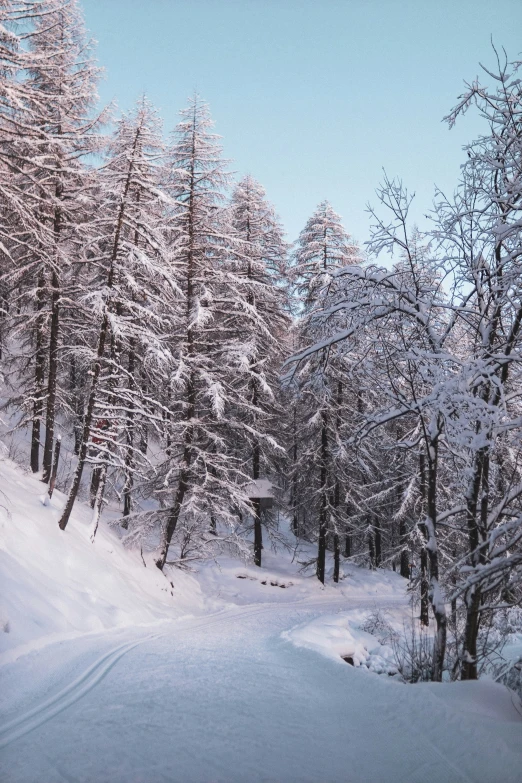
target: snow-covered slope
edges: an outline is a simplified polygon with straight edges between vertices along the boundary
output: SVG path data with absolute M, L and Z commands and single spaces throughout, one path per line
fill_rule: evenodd
M 2 601 L 0 611 L 0 663 L 17 657 L 23 653 L 69 636 L 120 627 L 140 625 L 240 604 L 275 603 L 339 599 L 346 595 L 353 601 L 371 601 L 373 596 L 395 600 L 404 598 L 404 580 L 390 572 L 380 571 L 372 573 L 352 565 L 345 565 L 341 584 L 322 587 L 311 571 L 302 573 L 301 562 L 314 558 L 313 548 L 305 543 L 298 552 L 289 548 L 273 553 L 268 542 L 263 554 L 263 570 L 230 557 L 223 556 L 198 565 L 193 575 L 173 568 L 165 576 L 156 569 L 150 556 L 124 549 L 116 532 L 101 521 L 94 543 L 90 539 L 91 509 L 78 501 L 66 531 L 60 531 L 57 523 L 65 497 L 56 490 L 51 502 L 43 505 L 46 488 L 38 479 L 7 459 L 0 459 L 0 571 Z
M 100 525 L 94 544 L 90 539 L 90 508 L 78 502 L 65 532 L 59 530 L 57 522 L 65 497 L 56 491 L 50 505 L 43 506 L 44 485 L 34 477 L 26 474 L 12 462 L 2 459 L 0 465 L 0 563 L 2 604 L 1 608 L 0 661 L 9 660 L 28 650 L 74 634 L 100 631 L 120 626 L 147 624 L 201 611 L 203 599 L 198 583 L 192 576 L 179 571 L 169 580 L 151 564 L 145 569 L 139 553 L 125 550 L 114 532 L 104 525 Z

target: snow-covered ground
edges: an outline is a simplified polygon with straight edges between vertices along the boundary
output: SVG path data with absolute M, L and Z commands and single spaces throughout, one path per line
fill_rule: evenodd
M 94 545 L 90 538 L 90 523 L 92 512 L 84 504 L 77 504 L 72 521 L 64 532 L 60 531 L 57 523 L 65 497 L 56 491 L 49 506 L 44 506 L 40 500 L 46 497 L 44 485 L 8 460 L 0 460 L 0 563 L 2 586 L 2 602 L 0 610 L 0 622 L 4 632 L 0 636 L 0 663 L 44 644 L 88 632 L 96 632 L 120 626 L 147 624 L 202 610 L 203 600 L 197 581 L 189 575 L 177 571 L 174 588 L 155 567 L 144 568 L 139 552 L 130 552 L 123 549 L 116 534 L 104 525 L 100 526 Z
M 405 686 L 392 677 L 390 649 L 360 627 L 376 608 L 385 612 L 392 622 L 400 623 L 408 614 L 404 580 L 389 571 L 371 572 L 345 565 L 342 583 L 322 588 L 314 578 L 301 574 L 299 562 L 310 553 L 264 551 L 264 566 L 261 570 L 228 557 L 201 566 L 193 575 L 173 569 L 167 579 L 149 563 L 145 569 L 140 555 L 123 549 L 116 534 L 102 525 L 93 545 L 89 537 L 90 511 L 78 504 L 65 534 L 57 529 L 57 516 L 64 497 L 57 492 L 50 507 L 41 505 L 42 484 L 7 461 L 0 461 L 2 593 L 4 597 L 1 669 L 3 704 L 0 720 L 1 780 L 5 783 L 178 783 L 289 781 L 371 783 L 460 783 L 520 783 L 522 764 L 522 710 L 513 693 L 491 682 Z M 353 658 L 354 667 L 340 656 Z

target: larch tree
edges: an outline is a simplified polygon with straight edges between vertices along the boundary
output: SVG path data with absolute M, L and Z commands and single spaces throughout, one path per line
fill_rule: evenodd
M 134 429 L 138 415 L 149 419 L 153 423 L 162 419 L 153 406 L 144 403 L 141 384 L 137 382 L 138 363 L 145 372 L 162 373 L 169 366 L 165 319 L 168 313 L 172 323 L 172 300 L 179 291 L 167 265 L 162 233 L 163 197 L 157 189 L 157 163 L 162 151 L 157 118 L 150 104 L 143 98 L 133 114 L 124 116 L 119 122 L 109 150 L 107 163 L 99 173 L 103 207 L 93 222 L 91 241 L 86 247 L 86 260 L 93 269 L 93 280 L 82 301 L 89 327 L 82 345 L 75 348 L 81 362 L 88 365 L 89 384 L 77 465 L 72 484 L 59 524 L 62 531 L 66 527 L 79 489 L 85 464 L 89 460 L 95 467 L 93 500 L 95 529 L 102 502 L 108 466 L 115 463 L 124 473 L 124 496 L 134 469 L 134 462 L 140 452 L 134 445 Z
M 158 495 L 162 500 L 164 512 L 161 544 L 156 563 L 163 570 L 171 541 L 181 516 L 188 521 L 200 520 L 204 529 L 214 528 L 217 520 L 235 524 L 235 508 L 249 509 L 241 487 L 246 477 L 239 460 L 233 458 L 228 441 L 231 431 L 239 432 L 240 424 L 234 420 L 236 392 L 230 382 L 234 354 L 228 325 L 224 321 L 224 311 L 236 306 L 242 283 L 233 270 L 232 255 L 235 242 L 223 191 L 229 182 L 217 137 L 211 131 L 212 123 L 207 105 L 196 95 L 191 99 L 189 107 L 183 111 L 167 156 L 166 190 L 173 202 L 166 228 L 171 267 L 182 292 L 178 311 L 179 319 L 172 331 L 171 344 L 175 359 L 170 378 L 170 412 L 166 422 L 169 446 L 164 464 L 158 470 Z
M 59 392 L 60 324 L 66 285 L 73 261 L 77 255 L 89 210 L 88 204 L 92 183 L 91 173 L 82 165 L 82 158 L 100 149 L 98 130 L 102 117 L 93 115 L 92 110 L 97 97 L 96 86 L 100 71 L 92 59 L 92 44 L 85 39 L 82 15 L 76 0 L 44 0 L 25 8 L 25 21 L 31 20 L 30 28 L 24 37 L 27 44 L 20 62 L 23 91 L 11 119 L 11 131 L 7 153 L 11 175 L 11 192 L 30 206 L 30 220 L 25 219 L 20 228 L 23 237 L 17 241 L 19 252 L 7 280 L 18 288 L 22 300 L 18 306 L 20 314 L 34 301 L 35 344 L 33 365 L 34 379 L 29 397 L 33 399 L 31 465 L 34 472 L 39 469 L 40 422 L 45 417 L 45 436 L 43 454 L 43 480 L 49 482 Z M 25 331 L 24 316 L 20 328 Z
M 286 338 L 289 326 L 288 308 L 284 286 L 287 261 L 287 246 L 284 241 L 282 229 L 271 205 L 266 201 L 264 188 L 250 176 L 246 176 L 236 186 L 232 195 L 230 217 L 236 240 L 236 262 L 233 267 L 240 286 L 239 294 L 243 307 L 232 307 L 226 320 L 233 342 L 236 364 L 234 376 L 231 380 L 242 408 L 236 412 L 243 427 L 238 434 L 238 450 L 245 472 L 249 472 L 254 481 L 263 476 L 275 477 L 280 471 L 284 451 L 278 443 L 277 433 L 284 418 L 280 398 L 279 372 L 285 354 Z M 262 527 L 260 499 L 253 499 L 254 534 L 254 563 L 260 567 L 262 556 Z
M 339 479 L 340 469 L 337 458 L 342 458 L 342 449 L 339 437 L 343 407 L 343 382 L 340 364 L 342 360 L 325 363 L 325 357 L 318 353 L 301 363 L 293 381 L 297 383 L 301 422 L 296 426 L 302 434 L 302 443 L 292 469 L 298 478 L 295 489 L 315 519 L 312 524 L 318 539 L 317 578 L 324 583 L 325 578 L 325 563 L 329 523 L 339 512 L 342 491 Z M 343 227 L 340 218 L 325 200 L 318 207 L 301 232 L 294 255 L 293 271 L 296 289 L 301 303 L 302 313 L 299 329 L 299 342 L 302 347 L 325 337 L 331 327 L 316 319 L 316 309 L 325 306 L 324 297 L 327 290 L 329 298 L 337 296 L 332 280 L 340 269 L 357 262 L 360 253 Z M 337 565 L 339 561 L 339 529 L 334 530 Z

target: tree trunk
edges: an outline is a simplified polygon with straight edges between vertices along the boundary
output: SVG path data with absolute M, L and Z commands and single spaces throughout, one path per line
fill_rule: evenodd
M 424 543 L 421 547 L 420 556 L 420 622 L 422 626 L 429 627 L 429 592 L 428 569 L 428 561 L 426 548 Z M 419 456 L 420 484 L 420 491 L 422 504 L 421 509 L 421 513 L 425 513 L 426 493 L 426 483 L 425 456 L 422 451 Z M 426 527 L 423 523 L 420 527 L 423 538 L 423 543 L 427 538 L 427 531 Z
M 108 318 L 106 313 L 103 318 L 98 340 L 97 355 L 97 359 L 94 366 L 86 411 L 84 421 L 81 444 L 79 452 L 77 467 L 74 476 L 73 481 L 63 513 L 59 521 L 59 528 L 64 531 L 68 523 L 73 506 L 79 490 L 87 453 L 88 441 L 89 441 L 97 392 L 98 383 L 101 370 L 101 362 L 103 357 L 108 328 Z
M 294 402 L 293 411 L 293 451 L 292 455 L 293 461 L 292 490 L 292 531 L 297 538 L 299 532 L 298 509 L 298 486 L 297 463 L 298 452 L 297 435 L 297 407 Z
M 93 515 L 91 523 L 91 541 L 94 542 L 98 527 L 103 503 L 104 492 L 106 483 L 107 471 L 107 465 L 105 462 L 99 469 L 99 476 L 96 497 L 93 506 Z
M 36 330 L 35 363 L 35 385 L 32 420 L 31 445 L 30 462 L 31 466 L 31 470 L 35 473 L 39 471 L 39 456 L 41 425 L 41 421 L 43 410 L 43 393 L 45 366 L 45 357 L 43 333 L 43 326 L 41 312 L 44 305 L 44 278 L 42 272 L 39 276 L 36 298 L 37 319 Z
M 375 543 L 375 563 L 377 568 L 381 566 L 382 560 L 382 535 L 381 531 L 380 520 L 378 516 L 375 516 L 374 519 Z
M 368 531 L 368 546 L 370 567 L 371 571 L 375 569 L 375 549 L 374 534 L 372 526 L 369 526 Z
M 261 568 L 262 556 L 262 533 L 260 499 L 255 499 L 252 504 L 253 508 L 254 530 L 254 564 Z M 253 444 L 252 459 L 252 476 L 255 482 L 260 476 L 260 447 L 259 443 L 256 439 Z M 258 404 L 258 390 L 256 378 L 252 377 L 252 405 L 255 410 Z
M 333 539 L 334 555 L 334 566 L 333 579 L 334 583 L 339 583 L 340 567 L 340 539 L 338 534 L 334 533 Z
M 486 448 L 478 450 L 475 460 L 466 503 L 466 518 L 468 533 L 468 542 L 470 554 L 470 564 L 475 567 L 485 562 L 485 552 L 480 546 L 481 542 L 481 532 L 478 519 L 479 506 L 479 497 L 481 484 L 485 478 L 486 499 L 481 499 L 481 518 L 483 514 L 486 522 L 488 505 L 487 494 L 489 490 L 489 459 Z M 462 680 L 478 680 L 477 651 L 477 641 L 480 628 L 480 616 L 481 594 L 480 585 L 475 585 L 465 592 L 466 615 L 461 676 Z
M 134 412 L 133 403 L 129 401 L 129 406 L 126 415 L 126 424 L 125 428 L 126 440 L 126 447 L 124 469 L 123 508 L 123 517 L 127 516 L 131 513 L 132 503 L 133 474 L 134 451 L 133 453 L 134 439 Z M 135 362 L 134 341 L 131 341 L 131 345 L 128 358 L 128 375 L 131 385 L 134 381 L 135 367 Z M 124 520 L 121 525 L 125 530 L 129 524 Z
M 428 463 L 427 480 L 427 506 L 426 527 L 428 535 L 427 548 L 430 571 L 430 577 L 429 596 L 437 626 L 434 642 L 432 669 L 432 681 L 442 681 L 443 669 L 446 649 L 447 627 L 447 621 L 444 597 L 440 588 L 439 579 L 439 567 L 436 529 L 437 521 L 437 482 L 438 460 L 438 435 L 439 427 L 437 422 L 437 433 L 430 437 L 427 450 Z M 430 426 L 430 430 L 435 428 Z
M 321 447 L 321 472 L 320 476 L 321 488 L 321 502 L 319 522 L 318 554 L 317 561 L 317 577 L 321 583 L 325 582 L 326 539 L 327 525 L 327 506 L 328 502 L 327 495 L 327 466 L 328 450 L 327 427 L 327 413 L 322 410 Z
M 54 455 L 53 459 L 52 470 L 48 493 L 50 499 L 52 497 L 56 482 L 57 475 L 58 469 L 61 446 L 61 438 L 62 437 L 58 436 L 55 442 L 54 449 Z
M 404 519 L 401 519 L 399 526 L 399 533 L 401 545 L 400 560 L 400 575 L 406 579 L 410 579 L 410 553 L 407 545 L 406 536 L 406 523 Z
M 79 392 L 76 362 L 75 356 L 71 355 L 70 374 L 70 386 L 73 398 L 72 403 L 72 407 L 74 411 L 73 433 L 74 437 L 74 454 L 78 456 L 81 444 L 82 422 L 82 417 L 83 411 L 82 398 Z
M 428 563 L 427 552 L 425 546 L 422 546 L 420 553 L 420 622 L 422 626 L 429 627 L 429 591 L 428 568 Z
M 340 563 L 340 538 L 336 527 L 333 537 L 334 561 L 334 568 L 333 579 L 334 583 L 339 583 Z M 335 483 L 333 502 L 333 505 L 336 511 L 336 517 L 335 524 L 338 525 L 337 512 L 340 501 L 340 485 L 337 479 Z
M 52 278 L 52 302 L 50 335 L 46 414 L 46 431 L 43 456 L 43 472 L 42 481 L 49 483 L 52 467 L 52 455 L 55 427 L 57 384 L 58 358 L 59 320 L 60 292 L 60 286 L 57 273 L 53 269 Z
M 189 477 L 189 469 L 191 457 L 190 439 L 186 439 L 184 451 L 184 467 L 181 469 L 175 499 L 169 515 L 160 554 L 156 562 L 156 566 L 162 571 L 166 562 L 169 547 L 177 525 L 185 495 L 189 485 L 188 481 Z

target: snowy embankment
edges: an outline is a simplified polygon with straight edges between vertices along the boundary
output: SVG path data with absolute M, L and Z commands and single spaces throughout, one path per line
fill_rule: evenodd
M 46 487 L 34 477 L 23 473 L 13 462 L 1 459 L 0 465 L 0 562 L 2 603 L 0 610 L 0 663 L 11 660 L 32 649 L 79 634 L 102 631 L 118 627 L 142 625 L 201 611 L 203 602 L 198 583 L 189 575 L 177 571 L 174 587 L 151 563 L 145 569 L 139 553 L 125 550 L 114 532 L 104 525 L 100 526 L 94 544 L 90 540 L 91 511 L 85 504 L 77 503 L 69 525 L 63 533 L 56 523 L 65 497 L 56 490 L 50 505 L 43 506 Z
M 322 587 L 313 577 L 302 575 L 299 560 L 313 558 L 313 549 L 304 544 L 300 554 L 290 549 L 275 554 L 266 546 L 262 571 L 228 556 L 200 564 L 195 575 L 173 568 L 166 577 L 156 569 L 150 555 L 124 549 L 116 532 L 101 521 L 94 544 L 90 537 L 92 512 L 86 504 L 77 502 L 68 528 L 62 533 L 57 523 L 65 497 L 56 490 L 51 502 L 44 505 L 46 488 L 37 478 L 24 472 L 10 460 L 0 459 L 0 565 L 2 602 L 0 606 L 0 664 L 10 661 L 31 650 L 80 634 L 100 632 L 120 627 L 143 625 L 238 605 L 338 601 L 348 592 L 351 601 L 369 603 L 375 598 L 403 602 L 404 582 L 397 575 L 384 571 L 372 573 L 354 566 L 345 566 L 343 585 Z

